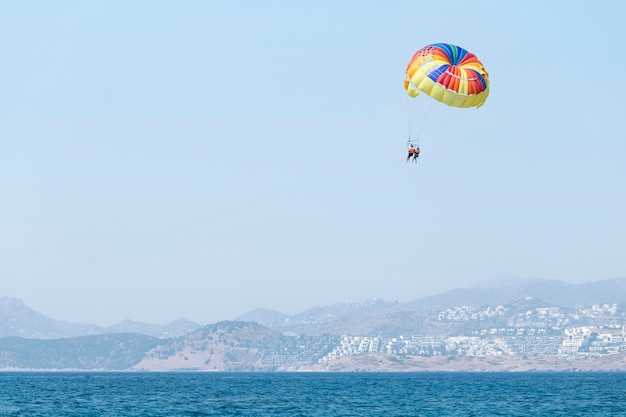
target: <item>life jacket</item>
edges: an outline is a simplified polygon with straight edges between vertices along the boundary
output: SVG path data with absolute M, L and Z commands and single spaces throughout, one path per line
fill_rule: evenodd
M 415 148 L 411 146 L 408 150 L 409 154 L 413 154 L 415 152 Z

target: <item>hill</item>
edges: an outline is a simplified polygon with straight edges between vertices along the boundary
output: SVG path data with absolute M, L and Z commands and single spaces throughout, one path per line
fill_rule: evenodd
M 284 370 L 291 366 L 309 365 L 315 363 L 336 345 L 338 338 L 334 337 L 323 338 L 289 337 L 253 322 L 224 321 L 203 328 L 184 336 L 167 342 L 155 347 L 146 353 L 143 359 L 132 367 L 133 370 L 184 371 L 198 370 L 207 371 L 269 371 Z
M 133 334 L 123 334 L 121 335 L 99 335 L 49 340 L 38 340 L 13 337 L 6 337 L 0 338 L 0 369 L 11 370 L 56 370 L 60 369 L 69 370 L 124 370 L 129 368 L 143 357 L 147 350 L 158 344 L 159 339 Z

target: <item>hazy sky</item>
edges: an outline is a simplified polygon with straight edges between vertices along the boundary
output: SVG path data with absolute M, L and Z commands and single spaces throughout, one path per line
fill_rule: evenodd
M 520 278 L 552 278 L 574 283 L 626 276 L 626 137 L 624 130 L 626 3 L 611 1 L 483 1 L 479 2 L 361 1 L 77 1 L 3 1 L 0 24 L 0 295 L 20 298 L 31 308 L 59 320 L 110 325 L 126 319 L 162 324 L 183 317 L 204 324 L 230 319 L 260 306 L 294 314 L 310 307 L 377 297 L 405 302 L 451 289 Z M 491 93 L 484 107 L 464 110 L 443 127 L 420 139 L 422 153 L 418 165 L 404 163 L 411 106 L 402 85 L 406 64 L 418 48 L 433 42 L 453 42 L 476 54 L 490 73 Z

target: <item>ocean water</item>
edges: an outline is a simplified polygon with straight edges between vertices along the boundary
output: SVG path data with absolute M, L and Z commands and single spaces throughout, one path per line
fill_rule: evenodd
M 227 416 L 387 416 L 626 416 L 626 373 L 113 373 L 51 373 L 0 373 L 0 416 Z

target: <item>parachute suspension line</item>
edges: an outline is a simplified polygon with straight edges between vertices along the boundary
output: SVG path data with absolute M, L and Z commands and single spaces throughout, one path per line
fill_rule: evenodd
M 409 131 L 409 137 L 415 143 L 414 137 L 420 139 L 427 137 L 431 137 L 438 133 L 440 129 L 449 126 L 457 118 L 461 115 L 463 110 L 453 107 L 444 105 L 422 93 L 414 99 L 409 98 L 410 101 L 408 106 L 410 109 L 408 118 L 411 124 Z
M 408 133 L 409 141 L 413 140 L 416 137 L 422 136 L 425 123 L 424 118 L 425 114 L 422 101 L 423 97 L 419 97 L 413 98 L 407 96 L 407 119 L 409 124 Z
M 413 133 L 413 129 L 415 116 L 415 112 L 413 110 L 414 104 L 414 100 L 407 95 L 406 98 L 407 102 L 406 100 L 407 106 L 406 104 L 407 112 L 407 128 L 409 141 L 411 140 Z
M 441 110 L 440 113 L 429 122 L 433 131 L 438 131 L 439 129 L 448 125 L 460 116 L 460 112 L 459 109 L 451 107 L 446 107 Z
M 433 105 L 430 98 L 425 96 L 421 93 L 420 95 L 414 98 L 406 97 L 409 101 L 408 108 L 409 108 L 410 132 L 409 137 L 411 141 L 416 142 L 415 138 L 422 138 L 427 134 L 431 126 L 430 119 L 433 119 Z

